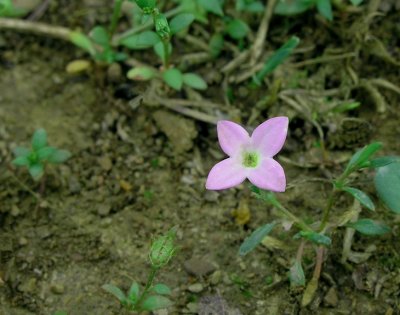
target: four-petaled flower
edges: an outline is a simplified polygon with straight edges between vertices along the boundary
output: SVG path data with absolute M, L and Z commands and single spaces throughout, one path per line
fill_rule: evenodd
M 247 178 L 253 184 L 259 188 L 276 192 L 284 192 L 286 188 L 286 180 L 284 171 L 281 165 L 276 161 L 273 158 L 283 147 L 287 134 L 288 126 L 288 117 L 276 117 L 268 120 L 261 124 L 255 129 L 250 137 L 248 133 L 242 126 L 230 121 L 219 121 L 217 125 L 217 130 L 219 142 L 222 149 L 229 157 L 215 165 L 211 170 L 207 178 L 206 187 L 209 190 L 220 190 L 230 188 L 240 184 Z

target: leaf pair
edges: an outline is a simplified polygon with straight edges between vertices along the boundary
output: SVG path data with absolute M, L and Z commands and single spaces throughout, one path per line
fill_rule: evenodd
M 207 84 L 201 77 L 194 73 L 187 73 L 183 74 L 179 69 L 174 68 L 170 68 L 162 73 L 161 77 L 165 83 L 179 92 L 182 88 L 184 84 L 192 88 L 200 90 L 204 90 L 207 88 Z M 161 75 L 157 71 L 151 68 L 147 67 L 137 67 L 130 70 L 127 75 L 129 79 L 140 81 L 145 81 L 150 80 Z
M 131 286 L 126 296 L 121 289 L 114 285 L 110 284 L 106 284 L 102 286 L 103 289 L 117 298 L 120 303 L 128 310 L 133 311 L 154 311 L 154 310 L 166 308 L 172 305 L 172 302 L 164 295 L 171 295 L 171 291 L 167 285 L 160 283 L 153 286 L 148 291 L 143 293 L 144 296 L 140 295 L 140 288 L 138 283 L 134 282 Z M 149 295 L 150 293 L 154 293 L 154 295 Z

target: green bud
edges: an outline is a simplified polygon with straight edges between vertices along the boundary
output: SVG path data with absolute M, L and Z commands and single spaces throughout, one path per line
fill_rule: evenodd
M 160 268 L 166 265 L 175 253 L 176 249 L 174 242 L 176 235 L 176 228 L 172 228 L 172 229 L 168 231 L 165 235 L 159 237 L 154 240 L 151 247 L 149 257 L 151 263 L 154 268 Z
M 168 40 L 170 37 L 171 33 L 170 28 L 168 22 L 166 18 L 163 14 L 156 14 L 154 17 L 154 21 L 156 33 L 160 36 L 162 40 Z
M 156 0 L 135 0 L 136 4 L 142 9 L 145 14 L 149 14 L 153 13 L 153 11 L 156 7 Z

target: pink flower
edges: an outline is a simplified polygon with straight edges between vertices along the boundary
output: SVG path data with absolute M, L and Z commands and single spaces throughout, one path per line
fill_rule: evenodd
M 268 120 L 261 124 L 255 129 L 250 137 L 248 133 L 242 126 L 230 121 L 218 121 L 217 128 L 219 143 L 222 149 L 229 157 L 215 165 L 211 170 L 208 176 L 206 184 L 206 189 L 211 190 L 220 190 L 230 188 L 240 184 L 247 178 L 254 185 L 262 189 L 278 192 L 284 192 L 286 188 L 286 180 L 283 168 L 273 157 L 282 149 L 287 135 L 288 125 L 288 117 L 276 117 Z

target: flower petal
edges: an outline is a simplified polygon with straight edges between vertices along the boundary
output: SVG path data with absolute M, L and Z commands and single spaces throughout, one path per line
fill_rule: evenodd
M 286 188 L 286 179 L 284 171 L 282 167 L 278 162 L 271 158 L 265 158 L 261 163 L 261 165 L 255 169 L 250 171 L 247 177 L 251 183 L 260 188 L 266 190 L 277 192 L 284 192 Z
M 250 143 L 250 138 L 248 132 L 240 125 L 230 121 L 222 120 L 224 121 L 218 121 L 217 128 L 219 143 L 222 149 L 227 155 L 232 156 L 239 151 L 242 146 Z
M 268 157 L 272 157 L 276 155 L 282 148 L 284 144 L 287 135 L 288 127 L 288 117 L 276 117 L 268 120 L 258 126 L 253 132 L 251 137 L 253 145 L 264 155 Z
M 216 164 L 211 170 L 208 176 L 206 184 L 206 189 L 211 190 L 220 190 L 230 188 L 240 184 L 246 179 L 246 175 L 247 171 L 239 164 L 238 164 L 236 160 L 232 158 L 228 158 Z

